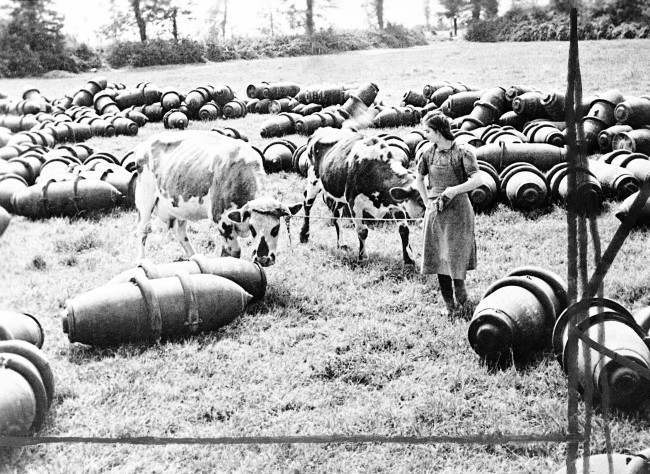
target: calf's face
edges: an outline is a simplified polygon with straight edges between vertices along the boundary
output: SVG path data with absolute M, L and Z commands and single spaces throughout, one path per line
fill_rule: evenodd
M 236 257 L 241 257 L 241 248 L 237 238 L 253 237 L 254 241 L 252 256 L 254 261 L 265 267 L 275 264 L 278 237 L 281 225 L 281 218 L 288 219 L 299 210 L 302 204 L 298 204 L 288 207 L 274 200 L 260 202 L 256 200 L 248 203 L 241 208 L 225 213 L 219 223 L 219 230 L 224 239 L 224 243 L 221 254 Z

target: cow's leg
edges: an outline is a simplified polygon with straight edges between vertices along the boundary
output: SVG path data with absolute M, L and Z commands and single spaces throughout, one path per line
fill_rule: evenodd
M 410 230 L 407 224 L 405 212 L 401 211 L 397 211 L 393 216 L 397 219 L 404 220 L 400 224 L 398 229 L 401 240 L 402 247 L 403 259 L 404 263 L 408 265 L 414 265 L 415 263 L 411 246 L 409 240 Z
M 136 231 L 139 241 L 139 245 L 138 259 L 144 259 L 145 255 L 145 246 L 148 235 L 152 231 L 151 224 L 151 217 L 158 201 L 155 179 L 151 172 L 142 172 L 137 179 L 137 185 L 135 191 L 135 204 L 138 214 L 138 221 Z
M 340 228 L 339 224 L 338 219 L 340 216 L 339 210 L 338 206 L 335 206 L 332 210 L 333 217 L 332 222 L 333 225 L 335 229 L 336 235 L 336 244 L 337 248 L 340 248 Z
M 335 228 L 337 243 L 336 241 L 337 248 L 340 248 L 340 228 L 338 220 L 341 215 L 340 211 L 342 204 L 329 197 L 325 196 L 324 201 L 332 214 L 332 218 L 330 222 Z
M 176 237 L 185 251 L 188 257 L 190 257 L 196 253 L 188 239 L 186 231 L 187 229 L 187 221 L 185 220 L 175 219 L 173 225 L 173 230 Z
M 307 188 L 304 192 L 304 199 L 303 208 L 305 215 L 300 233 L 300 243 L 308 243 L 310 226 L 309 217 L 311 209 L 313 206 L 316 198 L 321 190 L 320 180 L 316 177 L 312 166 L 310 167 L 308 173 L 308 178 L 309 184 Z
M 363 210 L 363 206 L 358 204 L 360 200 L 357 200 L 351 210 L 351 214 L 354 219 L 355 217 L 354 223 L 357 233 L 359 241 L 359 253 L 358 257 L 359 261 L 364 261 L 368 259 L 368 256 L 365 243 L 368 236 L 369 228 L 362 222 Z

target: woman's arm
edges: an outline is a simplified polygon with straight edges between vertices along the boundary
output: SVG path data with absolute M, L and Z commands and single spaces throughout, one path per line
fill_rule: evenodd
M 471 148 L 463 148 L 462 151 L 461 161 L 462 165 L 466 171 L 468 178 L 466 181 L 457 185 L 448 187 L 440 196 L 449 200 L 460 194 L 470 192 L 482 184 L 481 176 L 478 172 L 478 165 L 475 154 Z
M 426 204 L 428 200 L 426 189 L 424 182 L 424 176 L 418 172 L 417 175 L 415 182 L 415 186 L 419 193 L 424 203 Z
M 442 195 L 446 195 L 450 200 L 457 195 L 465 193 L 470 192 L 482 184 L 481 178 L 480 174 L 475 170 L 470 176 L 469 174 L 468 180 L 463 183 L 453 186 L 448 187 L 443 191 Z

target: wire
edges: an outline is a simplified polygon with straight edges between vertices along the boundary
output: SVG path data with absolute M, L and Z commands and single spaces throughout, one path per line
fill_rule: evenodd
M 350 443 L 366 443 L 427 444 L 448 443 L 459 444 L 501 444 L 514 443 L 518 444 L 537 443 L 552 443 L 582 440 L 582 434 L 547 433 L 543 434 L 507 434 L 496 433 L 461 436 L 423 436 L 349 435 L 336 434 L 332 435 L 278 436 L 188 437 L 85 437 L 63 436 L 8 436 L 0 437 L 0 446 L 18 447 L 44 444 L 73 443 L 149 445 L 166 445 L 183 444 L 206 445 L 238 445 L 313 444 Z

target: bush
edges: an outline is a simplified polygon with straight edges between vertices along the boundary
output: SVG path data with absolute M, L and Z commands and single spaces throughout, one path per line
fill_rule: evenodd
M 484 42 L 505 41 L 547 41 L 554 40 L 565 41 L 569 39 L 569 20 L 567 16 L 558 14 L 537 8 L 526 10 L 518 8 L 511 10 L 501 17 L 492 19 L 474 21 L 469 24 L 464 37 L 470 41 Z M 609 17 L 605 16 L 592 17 L 587 15 L 578 22 L 578 36 L 580 40 L 612 39 L 647 38 L 650 31 L 650 26 L 639 23 L 621 23 L 615 26 Z
M 502 23 L 497 19 L 493 20 L 475 21 L 468 24 L 465 35 L 465 40 L 477 42 L 494 42 L 498 41 L 499 23 Z
M 208 41 L 205 46 L 205 55 L 208 60 L 216 62 L 235 59 L 253 59 L 263 57 L 288 57 L 304 55 L 321 54 L 376 48 L 400 48 L 427 44 L 425 32 L 421 29 L 409 29 L 402 26 L 388 23 L 382 31 L 337 31 L 330 29 L 315 32 L 311 39 L 304 35 L 281 35 L 270 37 L 238 37 L 229 39 L 225 41 Z
M 199 42 L 188 39 L 182 39 L 179 41 L 155 39 L 144 43 L 138 42 L 118 42 L 113 44 L 109 49 L 107 55 L 107 62 L 113 67 L 118 68 L 127 66 L 142 67 L 157 65 L 195 63 L 200 62 L 204 62 L 204 48 Z

